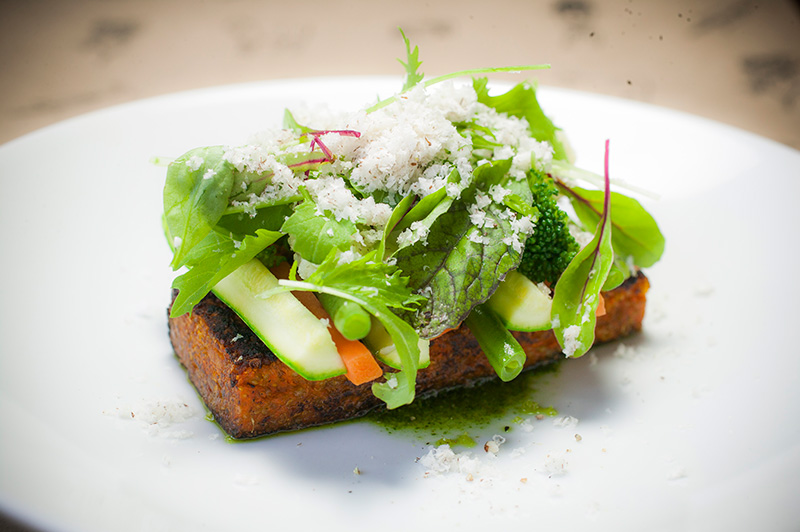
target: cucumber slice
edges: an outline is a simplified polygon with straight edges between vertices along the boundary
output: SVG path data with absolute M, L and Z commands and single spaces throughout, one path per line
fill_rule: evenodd
M 370 332 L 363 338 L 363 342 L 378 360 L 395 369 L 401 369 L 401 362 L 395 346 L 391 336 L 382 324 L 376 318 L 372 317 L 372 321 Z M 419 343 L 420 355 L 418 368 L 424 368 L 428 366 L 430 361 L 429 353 L 430 341 L 425 339 L 420 339 Z
M 276 294 L 267 299 L 258 299 L 257 295 L 278 286 L 278 279 L 259 261 L 254 258 L 220 281 L 213 289 L 214 293 L 243 319 L 243 320 L 280 360 L 307 380 L 321 380 L 346 373 L 346 369 L 339 355 L 326 325 L 316 317 L 289 292 Z
M 487 302 L 487 304 L 509 330 L 530 332 L 551 329 L 551 316 L 552 298 L 544 293 L 531 281 L 521 273 L 514 271 L 509 273 Z

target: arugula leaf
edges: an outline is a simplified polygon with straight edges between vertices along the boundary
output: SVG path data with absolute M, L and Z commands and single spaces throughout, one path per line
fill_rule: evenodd
M 199 245 L 195 246 L 189 254 L 186 262 L 192 266 L 187 272 L 177 277 L 173 282 L 172 287 L 179 290 L 170 313 L 170 317 L 175 317 L 189 312 L 219 281 L 250 260 L 281 237 L 282 233 L 258 228 L 254 235 L 247 235 L 240 243 L 230 237 L 215 231 L 208 234 Z
M 665 247 L 665 239 L 653 217 L 647 212 L 637 200 L 613 191 L 610 196 L 611 207 L 612 243 L 615 252 L 623 262 L 630 256 L 635 265 L 642 267 L 653 266 L 661 257 Z M 579 219 L 588 228 L 596 227 L 600 220 L 605 199 L 603 191 L 589 190 L 577 187 L 569 187 L 560 181 L 556 181 L 557 186 L 568 196 Z
M 280 280 L 281 289 L 313 291 L 333 295 L 359 304 L 386 328 L 394 343 L 401 361 L 401 370 L 389 377 L 385 383 L 375 383 L 372 387 L 373 393 L 391 409 L 413 402 L 419 359 L 419 337 L 413 328 L 389 309 L 414 310 L 425 298 L 414 294 L 407 284 L 407 280 L 396 267 L 376 260 L 375 252 L 349 263 L 338 263 L 337 253 L 333 250 L 306 281 Z M 258 296 L 269 297 L 273 291 Z
M 511 222 L 506 215 L 506 208 L 493 202 L 483 208 L 486 224 L 480 229 L 472 222 L 470 209 L 475 190 L 462 194 L 462 199 L 455 200 L 448 211 L 438 216 L 431 226 L 427 242 L 418 242 L 400 250 L 395 254 L 396 264 L 409 278 L 409 284 L 416 292 L 428 296 L 427 304 L 415 313 L 404 317 L 420 332 L 422 338 L 431 338 L 459 325 L 476 305 L 484 302 L 494 291 L 507 272 L 517 267 L 521 254 L 502 240 L 512 233 Z M 489 186 L 507 171 L 510 160 L 494 164 L 486 164 L 475 170 L 476 182 Z
M 327 215 L 318 214 L 316 204 L 306 192 L 304 201 L 295 207 L 294 212 L 284 223 L 280 230 L 290 235 L 292 249 L 304 259 L 315 264 L 321 263 L 334 248 L 344 251 L 351 247 L 352 237 L 356 230 L 356 225 L 347 219 L 337 220 Z
M 504 94 L 496 96 L 489 95 L 487 78 L 475 78 L 473 82 L 473 86 L 478 96 L 478 101 L 500 112 L 520 118 L 524 118 L 528 121 L 530 133 L 536 140 L 549 142 L 554 150 L 554 159 L 567 159 L 567 152 L 563 144 L 558 138 L 557 133 L 558 129 L 545 114 L 538 102 L 535 88 L 526 82 L 518 84 Z
M 398 59 L 398 60 L 404 67 L 406 71 L 406 75 L 405 82 L 402 88 L 402 93 L 412 88 L 424 78 L 424 74 L 418 71 L 418 70 L 422 63 L 418 60 L 419 52 L 418 46 L 414 47 L 413 52 L 410 46 L 410 42 L 401 28 L 399 29 L 406 47 L 407 62 L 404 62 Z
M 234 178 L 234 167 L 224 159 L 225 148 L 219 146 L 192 149 L 174 161 L 169 165 L 163 194 L 164 214 L 168 238 L 174 251 L 172 267 L 176 270 L 185 264 L 188 253 L 208 235 L 224 213 L 229 201 Z
M 570 357 L 581 357 L 594 344 L 596 317 L 596 310 L 599 303 L 600 293 L 609 275 L 614 259 L 613 249 L 611 243 L 612 236 L 610 183 L 608 177 L 608 140 L 606 148 L 605 194 L 602 215 L 598 223 L 593 240 L 575 256 L 562 274 L 555 288 L 551 311 L 554 333 L 565 354 Z

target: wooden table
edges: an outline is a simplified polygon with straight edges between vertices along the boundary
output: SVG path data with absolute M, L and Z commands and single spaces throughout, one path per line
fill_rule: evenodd
M 404 54 L 398 26 L 420 47 L 424 70 L 430 76 L 467 68 L 512 64 L 551 63 L 551 71 L 535 73 L 541 84 L 572 88 L 647 102 L 706 117 L 800 148 L 800 4 L 789 0 L 683 0 L 661 1 L 629 0 L 495 0 L 491 2 L 460 0 L 385 2 L 378 0 L 276 2 L 268 0 L 233 0 L 210 2 L 183 0 L 55 1 L 39 0 L 31 2 L 4 2 L 0 8 L 0 117 L 0 143 L 72 116 L 119 103 L 182 90 L 256 80 L 330 75 L 403 74 L 396 59 Z

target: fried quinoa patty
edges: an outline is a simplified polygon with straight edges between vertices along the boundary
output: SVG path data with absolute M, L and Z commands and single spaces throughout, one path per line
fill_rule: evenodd
M 301 429 L 359 417 L 376 408 L 385 408 L 385 404 L 373 395 L 370 382 L 356 387 L 344 375 L 320 381 L 306 380 L 280 361 L 237 315 L 213 294 L 208 294 L 191 312 L 169 320 L 169 334 L 176 356 L 187 370 L 189 378 L 220 426 L 232 437 L 242 439 Z M 464 325 L 431 341 L 430 365 L 418 372 L 416 389 L 418 397 L 492 378 L 495 373 L 469 329 Z M 626 336 L 641 329 L 649 283 L 644 274 L 640 273 L 615 289 L 604 294 L 606 314 L 597 319 L 596 344 Z M 525 368 L 529 369 L 554 362 L 564 357 L 552 331 L 513 333 L 527 354 Z

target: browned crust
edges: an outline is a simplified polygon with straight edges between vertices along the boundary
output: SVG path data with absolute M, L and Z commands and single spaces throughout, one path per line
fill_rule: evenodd
M 210 293 L 195 307 L 192 313 L 169 319 L 169 335 L 177 357 L 187 369 L 189 377 L 217 421 L 227 433 L 236 438 L 248 438 L 359 417 L 382 404 L 372 393 L 370 384 L 354 386 L 343 376 L 320 381 L 306 381 L 278 360 L 233 311 Z M 467 385 L 493 376 L 494 372 L 469 330 L 463 326 L 431 342 L 431 365 L 418 373 L 417 394 L 423 395 L 449 388 Z M 649 282 L 642 273 L 605 295 L 606 314 L 597 320 L 596 342 L 604 342 L 625 336 L 641 328 Z M 533 333 L 514 333 L 527 353 L 526 369 L 561 358 L 560 349 L 551 330 Z

